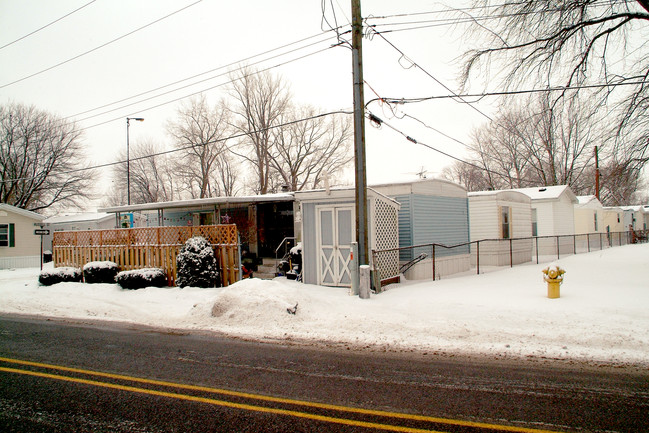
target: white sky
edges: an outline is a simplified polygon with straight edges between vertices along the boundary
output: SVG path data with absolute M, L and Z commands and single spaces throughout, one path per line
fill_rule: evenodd
M 88 6 L 33 35 L 0 49 L 0 103 L 14 102 L 28 104 L 77 121 L 85 131 L 84 141 L 91 163 L 100 164 L 116 161 L 118 152 L 126 148 L 126 116 L 144 117 L 146 122 L 131 122 L 130 139 L 132 144 L 148 138 L 169 144 L 164 125 L 174 114 L 181 98 L 202 91 L 214 102 L 224 94 L 225 75 L 133 105 L 123 106 L 194 82 L 228 72 L 225 68 L 169 88 L 102 108 L 96 108 L 208 71 L 223 67 L 260 53 L 321 33 L 321 2 L 300 0 L 225 2 L 208 0 L 192 5 L 196 0 L 142 0 L 137 2 L 118 0 L 97 0 Z M 351 50 L 337 47 L 273 69 L 289 83 L 296 102 L 313 105 L 323 110 L 352 109 Z M 453 160 L 413 143 L 386 127 L 378 131 L 367 122 L 366 140 L 367 146 L 368 182 L 375 183 L 413 177 L 423 167 L 432 177 Z M 403 68 L 410 63 L 379 37 L 364 40 L 364 74 L 366 82 L 383 97 L 417 97 L 449 94 L 419 68 Z M 384 34 L 390 41 L 430 74 L 455 90 L 456 59 L 465 49 L 449 25 L 430 27 L 431 22 L 413 25 L 427 28 Z M 0 48 L 84 5 L 90 0 L 26 0 L 16 1 L 0 0 Z M 469 106 L 448 99 L 405 106 L 407 113 L 465 143 L 471 128 L 487 120 Z M 412 120 L 394 118 L 392 114 L 375 103 L 368 106 L 371 111 L 417 140 L 463 158 L 466 149 L 460 144 Z M 407 14 L 446 9 L 442 4 L 428 1 L 410 0 L 403 1 L 378 0 L 362 2 L 362 16 Z M 323 36 L 286 48 L 281 53 L 318 40 L 323 43 L 259 64 L 263 68 L 323 49 L 336 41 L 331 31 L 329 37 Z M 13 84 L 8 84 L 84 53 L 189 5 L 185 10 L 95 51 L 35 76 Z M 347 24 L 350 14 L 350 0 L 335 0 L 327 4 L 326 17 L 333 23 L 332 2 L 336 9 L 336 19 L 340 25 Z M 376 24 L 436 20 L 445 15 L 428 14 L 372 20 Z M 109 183 L 108 171 L 104 170 L 103 178 L 97 184 L 105 188 Z M 475 106 L 490 114 L 489 100 Z M 373 91 L 366 87 L 366 102 L 374 97 Z

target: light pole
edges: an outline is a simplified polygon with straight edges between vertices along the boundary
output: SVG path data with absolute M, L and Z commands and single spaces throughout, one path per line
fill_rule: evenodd
M 126 117 L 127 127 L 127 204 L 129 205 L 131 204 L 130 193 L 130 167 L 129 134 L 130 120 L 140 121 L 140 122 L 144 121 L 144 118 L 134 118 Z

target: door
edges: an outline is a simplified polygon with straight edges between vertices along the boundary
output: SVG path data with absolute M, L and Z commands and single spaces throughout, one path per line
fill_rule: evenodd
M 351 275 L 350 266 L 351 244 L 354 238 L 354 212 L 352 206 L 338 206 L 334 207 L 324 207 L 318 208 L 317 215 L 318 239 L 318 285 L 341 286 L 347 287 L 351 286 Z

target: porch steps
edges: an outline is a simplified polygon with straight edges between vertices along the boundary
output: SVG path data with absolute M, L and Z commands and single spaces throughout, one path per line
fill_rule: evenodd
M 263 279 L 271 279 L 275 278 L 276 266 L 275 259 L 271 258 L 262 258 L 262 264 L 258 265 L 257 270 L 253 273 L 253 277 Z

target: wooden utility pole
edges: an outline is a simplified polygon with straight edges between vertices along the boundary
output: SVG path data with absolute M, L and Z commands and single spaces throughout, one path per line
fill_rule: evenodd
M 599 167 L 598 152 L 598 148 L 596 145 L 594 150 L 595 156 L 595 165 L 596 163 L 595 172 L 595 195 L 598 200 L 600 199 L 600 176 Z
M 352 49 L 353 71 L 354 137 L 355 172 L 356 238 L 358 245 L 358 265 L 369 265 L 367 214 L 367 192 L 364 121 L 364 85 L 362 63 L 362 41 L 363 33 L 360 0 L 352 0 Z

